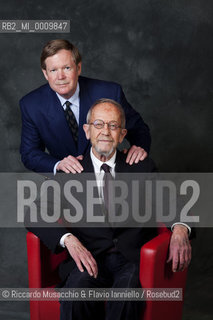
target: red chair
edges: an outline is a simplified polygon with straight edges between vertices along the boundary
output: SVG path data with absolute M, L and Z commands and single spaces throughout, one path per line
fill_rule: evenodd
M 173 273 L 171 269 L 171 264 L 166 263 L 171 232 L 164 228 L 161 228 L 159 235 L 144 245 L 141 249 L 140 281 L 143 288 L 182 288 L 184 293 L 187 271 L 181 272 Z M 53 287 L 60 282 L 57 271 L 58 265 L 66 258 L 67 254 L 66 250 L 59 254 L 52 254 L 35 235 L 28 231 L 27 236 L 28 270 L 29 276 L 29 288 L 42 288 Z M 181 320 L 182 314 L 183 301 L 146 301 L 146 305 L 142 319 L 145 320 L 170 320 L 171 318 L 174 320 Z M 48 319 L 55 320 L 60 320 L 60 305 L 58 301 L 30 301 L 30 320 L 46 320 Z

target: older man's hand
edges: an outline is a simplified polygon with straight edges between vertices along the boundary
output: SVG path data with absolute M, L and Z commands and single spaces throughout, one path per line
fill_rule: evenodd
M 83 272 L 84 270 L 83 266 L 85 267 L 90 276 L 92 276 L 96 279 L 98 274 L 98 269 L 97 264 L 95 260 L 92 255 L 74 235 L 70 234 L 65 238 L 64 243 L 67 249 L 74 260 L 79 270 L 79 271 Z
M 124 148 L 123 152 L 126 153 L 128 152 L 126 160 L 126 164 L 127 163 L 131 165 L 134 163 L 138 163 L 139 161 L 143 161 L 148 155 L 148 154 L 143 148 L 133 145 L 129 150 L 125 149 Z
M 191 260 L 191 247 L 188 235 L 188 228 L 180 224 L 174 226 L 173 232 L 171 237 L 169 251 L 169 257 L 167 261 L 168 262 L 172 261 L 172 268 L 173 272 L 179 271 L 183 271 L 186 267 L 187 268 Z

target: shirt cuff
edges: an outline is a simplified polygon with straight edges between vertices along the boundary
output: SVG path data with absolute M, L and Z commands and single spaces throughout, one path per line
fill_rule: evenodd
M 64 234 L 61 238 L 59 243 L 61 247 L 65 248 L 65 246 L 64 242 L 65 238 L 69 235 L 71 235 L 71 233 L 68 233 Z
M 55 165 L 53 169 L 54 176 L 55 175 L 56 175 L 57 170 L 56 169 L 57 165 L 61 162 L 59 160 Z
M 181 222 L 177 222 L 175 223 L 171 226 L 171 230 L 173 233 L 174 226 L 177 225 L 182 225 L 186 227 L 187 227 L 188 231 L 188 232 L 189 237 L 191 233 L 191 228 L 186 224 Z

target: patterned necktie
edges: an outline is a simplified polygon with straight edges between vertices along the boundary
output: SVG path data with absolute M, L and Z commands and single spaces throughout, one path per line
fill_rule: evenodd
M 75 117 L 73 112 L 72 111 L 70 107 L 71 103 L 68 101 L 65 102 L 66 107 L 65 112 L 65 116 L 70 129 L 74 140 L 77 147 L 78 139 L 78 125 Z
M 104 202 L 106 208 L 109 213 L 110 209 L 109 211 L 110 204 L 110 200 L 112 200 L 113 199 L 109 199 L 109 192 L 110 184 L 109 182 L 113 180 L 113 178 L 110 172 L 110 168 L 112 168 L 105 163 L 103 163 L 101 167 L 104 171 L 105 172 L 103 180 L 104 182 L 103 190 Z

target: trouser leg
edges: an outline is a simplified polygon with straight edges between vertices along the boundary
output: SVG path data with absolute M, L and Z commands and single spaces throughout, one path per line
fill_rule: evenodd
M 90 276 L 86 271 L 82 273 L 76 267 L 72 272 L 66 281 L 65 288 L 125 288 L 140 288 L 139 275 L 139 265 L 129 262 L 119 253 L 110 253 L 112 254 L 107 254 L 102 257 L 98 264 L 98 270 L 99 270 L 97 279 Z M 107 304 L 103 301 L 87 301 L 83 300 L 79 301 L 61 301 L 61 320 L 122 320 L 140 320 L 140 317 L 144 303 L 140 301 L 129 301 L 124 299 L 123 301 L 107 301 Z
M 139 265 L 129 262 L 120 254 L 115 254 L 111 258 L 111 271 L 113 274 L 113 288 L 129 288 L 141 288 L 139 280 Z M 124 299 L 123 301 L 108 301 L 106 307 L 106 320 L 114 320 L 112 319 L 121 320 L 140 320 L 142 310 L 145 304 L 143 301 L 129 301 Z
M 87 301 L 83 300 L 77 301 L 60 301 L 60 320 L 104 320 L 105 314 L 104 301 Z M 97 288 L 106 286 L 104 279 L 99 275 L 96 279 L 92 277 L 85 270 L 82 274 L 76 267 L 72 272 L 68 278 L 65 284 L 64 288 Z

